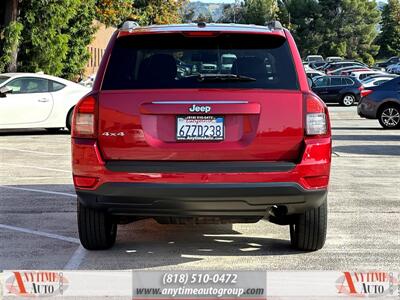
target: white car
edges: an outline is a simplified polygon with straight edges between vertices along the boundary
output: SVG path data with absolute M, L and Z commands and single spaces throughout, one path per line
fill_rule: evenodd
M 356 79 L 361 81 L 368 77 L 372 75 L 383 75 L 387 74 L 386 72 L 371 70 L 367 71 L 359 71 L 351 72 L 350 75 L 352 77 L 356 78 Z
M 320 71 L 312 69 L 311 68 L 307 69 L 305 68 L 306 73 L 309 78 L 313 78 L 319 76 L 325 76 L 326 74 Z
M 309 63 L 312 62 L 317 62 L 322 61 L 320 62 L 324 61 L 323 57 L 320 55 L 308 55 L 305 60 L 306 61 Z
M 364 88 L 368 88 L 381 85 L 382 84 L 393 79 L 393 77 L 387 77 L 381 76 L 383 77 L 375 77 L 362 82 Z
M 326 62 L 336 62 L 343 61 L 344 59 L 344 58 L 336 56 L 331 56 L 326 58 Z
M 61 78 L 47 75 L 31 73 L 5 73 L 0 75 L 0 129 L 44 128 L 50 131 L 56 131 L 65 127 L 70 130 L 73 109 L 76 104 L 91 89 Z

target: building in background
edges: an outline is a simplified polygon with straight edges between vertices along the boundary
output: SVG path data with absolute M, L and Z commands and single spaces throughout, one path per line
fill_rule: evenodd
M 87 76 L 95 75 L 97 71 L 102 58 L 109 41 L 116 28 L 111 27 L 107 27 L 104 25 L 96 21 L 95 25 L 99 27 L 92 42 L 88 47 L 91 56 L 86 67 L 84 71 L 84 76 L 89 77 Z

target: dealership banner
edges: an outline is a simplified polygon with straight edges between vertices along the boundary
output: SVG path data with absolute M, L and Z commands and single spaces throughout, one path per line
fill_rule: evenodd
M 65 299 L 133 299 L 141 300 L 176 299 L 223 299 L 251 300 L 274 299 L 351 299 L 358 298 L 393 299 L 400 299 L 400 272 L 372 271 L 267 271 L 132 271 L 67 271 L 7 270 L 0 274 L 0 299 L 24 299 L 28 298 Z

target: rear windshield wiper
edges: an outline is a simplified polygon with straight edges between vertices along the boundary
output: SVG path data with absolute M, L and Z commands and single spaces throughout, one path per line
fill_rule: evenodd
M 255 78 L 242 75 L 230 74 L 198 74 L 197 78 L 199 82 L 220 81 L 244 81 L 242 82 L 249 81 L 256 81 L 257 79 Z

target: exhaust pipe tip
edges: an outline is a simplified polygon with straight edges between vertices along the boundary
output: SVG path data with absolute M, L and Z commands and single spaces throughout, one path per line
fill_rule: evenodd
M 279 206 L 275 205 L 270 209 L 269 214 L 272 215 L 273 217 L 280 218 L 286 216 L 288 212 L 288 210 L 286 206 Z

